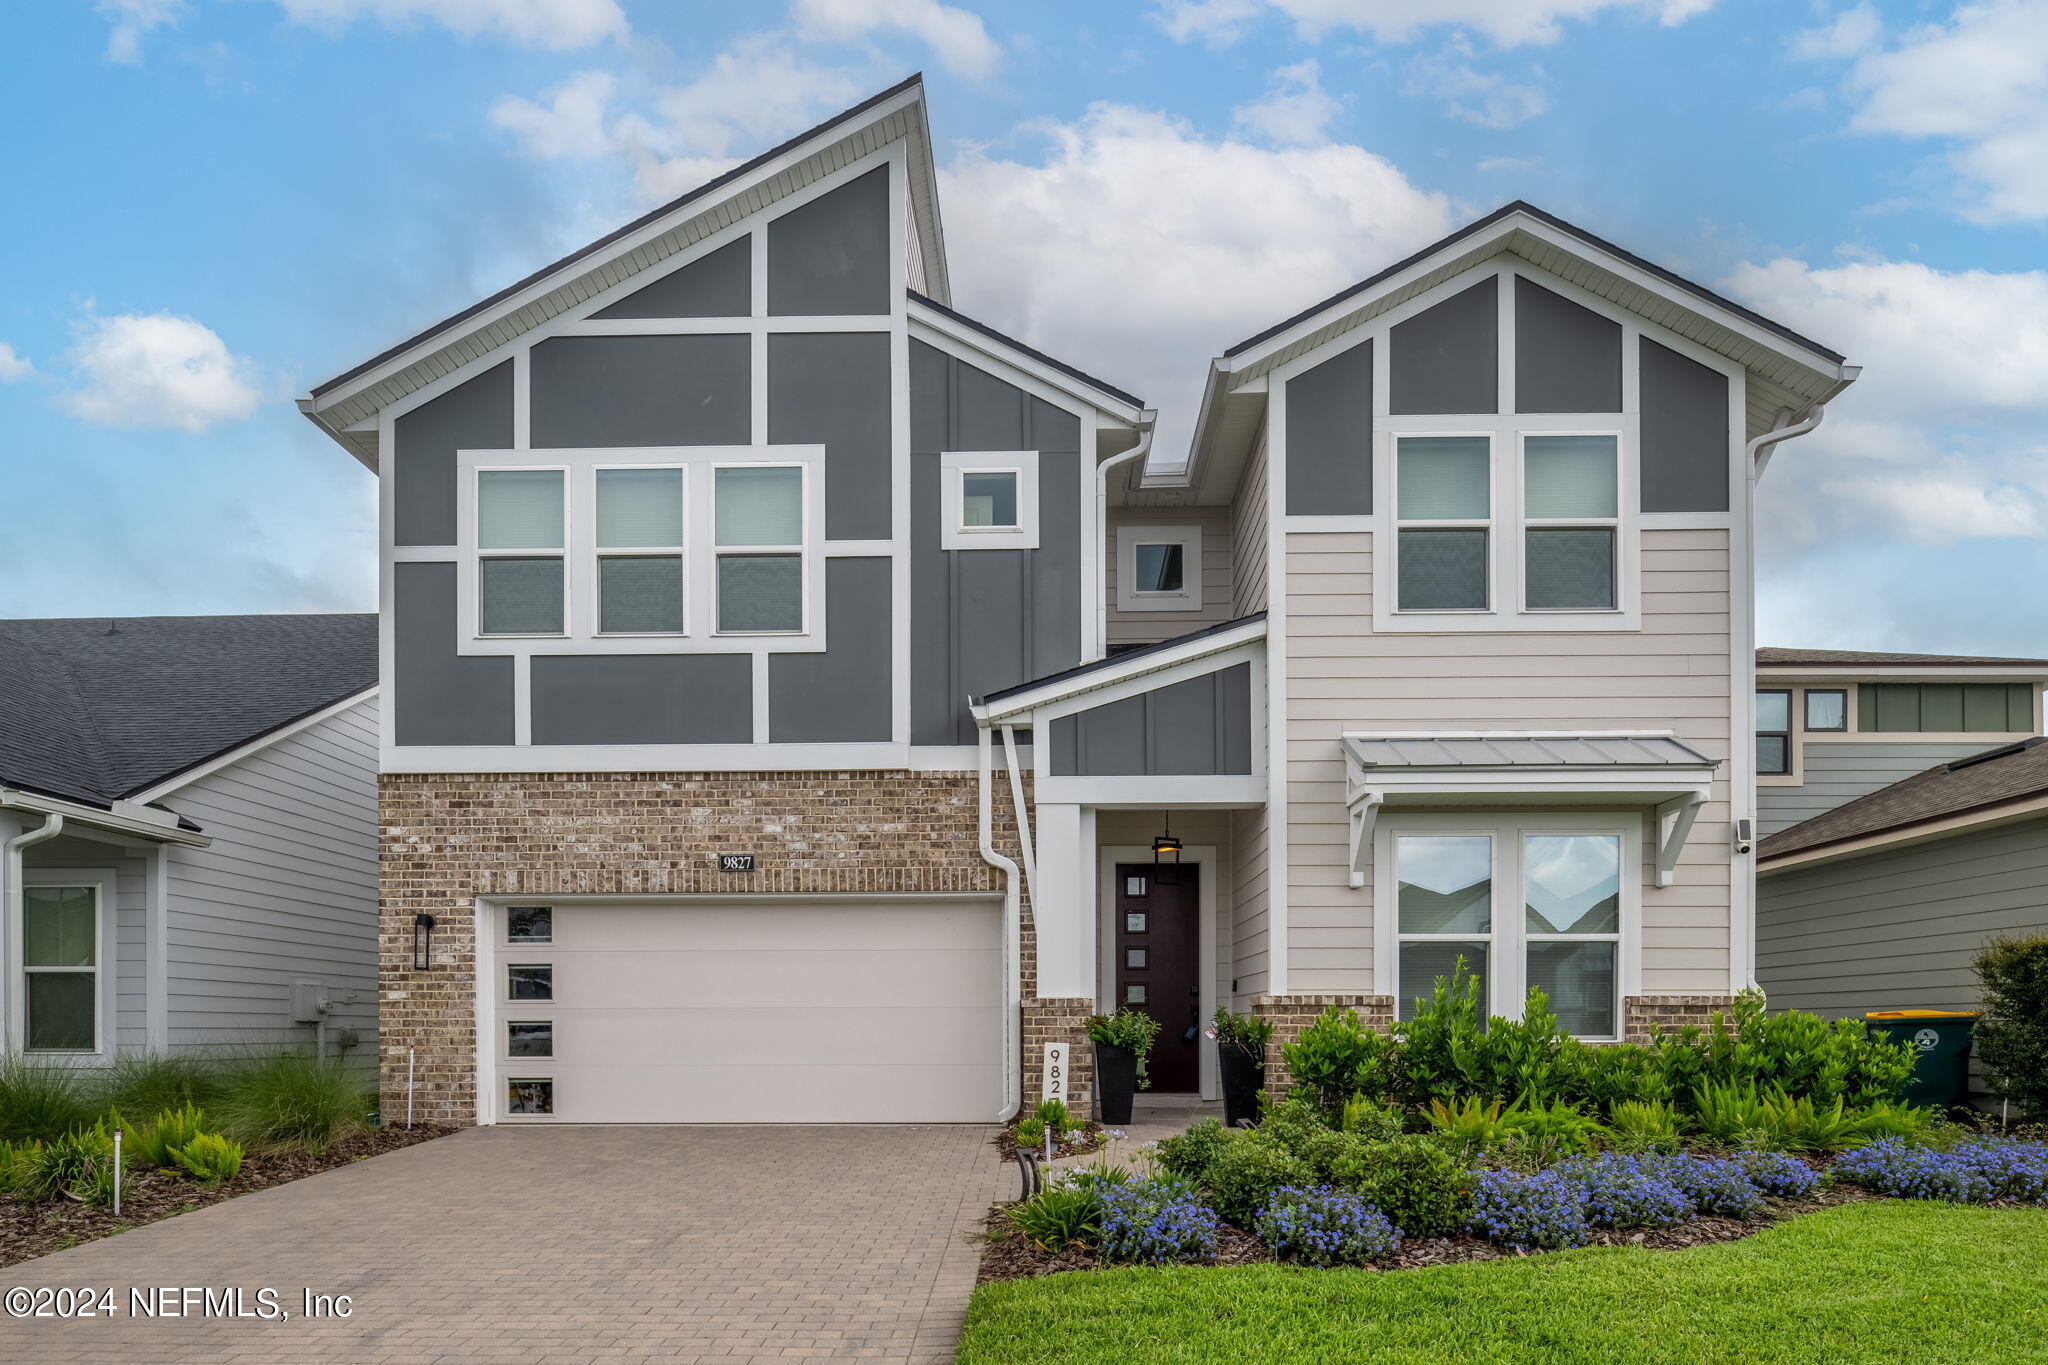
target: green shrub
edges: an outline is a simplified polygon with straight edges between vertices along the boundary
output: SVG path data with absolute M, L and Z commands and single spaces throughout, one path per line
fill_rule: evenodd
M 1042 1148 L 1046 1137 L 1046 1124 L 1036 1117 L 1026 1117 L 1018 1120 L 1015 1126 L 1014 1137 L 1019 1146 L 1034 1149 Z
M 1124 1049 L 1135 1055 L 1137 1084 L 1140 1089 L 1149 1088 L 1148 1057 L 1159 1028 L 1158 1022 L 1148 1015 L 1120 1007 L 1113 1015 L 1091 1015 L 1086 1024 L 1087 1036 L 1096 1044 Z
M 1257 1126 L 1258 1131 L 1278 1142 L 1293 1151 L 1315 1133 L 1331 1131 L 1333 1126 L 1330 1116 L 1308 1097 L 1298 1094 L 1291 1094 L 1276 1103 L 1268 1103 L 1263 1110 Z
M 1780 1089 L 1765 1098 L 1785 1147 L 1797 1151 L 1830 1152 L 1856 1145 L 1862 1140 L 1854 1113 L 1845 1113 L 1843 1100 L 1838 1096 L 1825 1104 L 1818 1104 L 1809 1096 L 1790 1096 Z
M 200 1133 L 172 1153 L 179 1165 L 211 1185 L 231 1179 L 240 1171 L 244 1157 L 244 1150 L 240 1144 L 219 1134 Z
M 1399 1135 L 1404 1130 L 1404 1119 L 1401 1112 L 1364 1095 L 1355 1095 L 1346 1101 L 1339 1116 L 1338 1126 L 1342 1132 L 1378 1139 Z
M 1436 978 L 1430 997 L 1417 999 L 1413 1017 L 1396 1025 L 1397 1046 L 1390 1067 L 1393 1100 L 1419 1108 L 1434 1100 L 1450 1101 L 1472 1093 L 1488 1099 L 1499 1098 L 1485 1054 L 1486 1044 L 1479 1007 L 1480 980 L 1466 968 L 1462 955 L 1455 960 L 1451 976 Z
M 46 1168 L 45 1145 L 40 1139 L 28 1138 L 11 1142 L 0 1138 L 0 1194 L 12 1194 L 25 1199 L 35 1199 L 44 1196 L 43 1181 Z
M 1354 1187 L 1410 1237 L 1448 1236 L 1460 1230 L 1470 1221 L 1476 1177 L 1444 1145 L 1425 1136 L 1407 1135 L 1372 1144 L 1363 1157 L 1368 1169 L 1364 1179 Z
M 79 1068 L 33 1061 L 18 1055 L 0 1058 L 0 1140 L 38 1139 L 49 1142 L 93 1121 L 96 1114 L 88 1089 L 86 1072 Z
M 1898 1101 L 1883 1100 L 1848 1111 L 1852 1135 L 1850 1145 L 1861 1145 L 1891 1137 L 1911 1143 L 1929 1141 L 1941 1119 L 1936 1111 Z
M 139 1165 L 163 1167 L 176 1165 L 173 1149 L 184 1145 L 205 1128 L 205 1114 L 189 1102 L 180 1107 L 167 1109 L 156 1114 L 154 1122 L 145 1127 L 126 1120 L 118 1108 L 109 1114 L 110 1125 L 125 1131 L 124 1152 Z
M 1050 1251 L 1058 1252 L 1072 1246 L 1093 1244 L 1099 1234 L 1099 1211 L 1094 1190 L 1082 1185 L 1062 1184 L 1048 1188 L 1030 1200 L 1010 1207 L 1004 1212 L 1011 1224 L 1037 1244 Z
M 2048 933 L 1996 937 L 1982 945 L 1972 961 L 1982 989 L 1983 1010 L 1974 1028 L 1974 1048 L 1994 1092 L 2008 1101 L 2024 1118 L 2048 1122 Z
M 1628 1153 L 1661 1152 L 1675 1151 L 1679 1144 L 1679 1121 L 1676 1111 L 1667 1103 L 1646 1100 L 1618 1102 L 1610 1111 L 1606 1127 L 1614 1149 Z
M 1769 1012 L 1760 991 L 1739 994 L 1729 1012 L 1716 1012 L 1708 1029 L 1687 1029 L 1672 1046 L 1695 1054 L 1689 1059 L 1666 1058 L 1667 1068 L 1676 1065 L 1690 1074 L 1673 1076 L 1675 1093 L 1688 1094 L 1705 1084 L 1772 1087 L 1825 1104 L 1840 1096 L 1851 1103 L 1893 1098 L 1913 1072 L 1915 1057 L 1912 1045 L 1871 1037 L 1859 1020 L 1825 1021 L 1806 1011 Z
M 115 1149 L 111 1131 L 103 1120 L 88 1128 L 81 1127 L 50 1141 L 42 1150 L 39 1186 L 44 1193 L 56 1193 L 92 1205 L 108 1205 L 113 1201 L 115 1176 Z M 121 1172 L 122 1184 L 127 1184 L 129 1172 Z
M 1208 1185 L 1212 1164 L 1234 1139 L 1235 1135 L 1213 1116 L 1201 1120 L 1184 1131 L 1159 1140 L 1153 1150 L 1153 1161 L 1166 1175 L 1201 1185 Z
M 1054 1135 L 1064 1135 L 1078 1129 L 1079 1125 L 1071 1115 L 1064 1101 L 1056 1098 L 1041 1100 L 1036 1107 L 1036 1116 Z
M 1385 1091 L 1384 1059 L 1389 1045 L 1385 1037 L 1364 1029 L 1355 1010 L 1332 1005 L 1281 1051 L 1296 1088 L 1302 1090 L 1326 1115 L 1337 1116 L 1347 1100 L 1358 1094 L 1379 1095 Z
M 1313 1173 L 1307 1162 L 1293 1154 L 1279 1141 L 1259 1128 L 1234 1135 L 1210 1162 L 1207 1178 L 1213 1208 L 1220 1214 L 1240 1226 L 1247 1226 L 1275 1190 L 1287 1185 L 1314 1184 Z
M 1726 1146 L 1747 1146 L 1782 1147 L 1784 1136 L 1773 1108 L 1752 1084 L 1719 1083 L 1710 1081 L 1702 1084 L 1693 1092 L 1692 1125 L 1703 1137 Z
M 214 1117 L 222 1131 L 259 1150 L 294 1148 L 317 1150 L 365 1126 L 374 1100 L 360 1073 L 339 1064 L 323 1063 L 307 1052 L 282 1052 L 248 1061 L 231 1072 L 223 1095 L 214 1106 Z
M 217 1057 L 182 1054 L 118 1054 L 108 1066 L 98 1069 L 88 1086 L 94 1105 L 99 1108 L 146 1115 L 193 1106 L 203 1108 L 219 1099 L 227 1078 L 228 1063 Z
M 1432 1130 L 1457 1149 L 1471 1155 L 1482 1152 L 1499 1142 L 1509 1131 L 1503 1117 L 1504 1107 L 1499 1100 L 1483 1101 L 1474 1095 L 1454 1105 L 1440 1099 L 1430 1101 L 1425 1117 Z
M 1274 1022 L 1254 1015 L 1233 1013 L 1226 1007 L 1219 1007 L 1213 1016 L 1212 1023 L 1219 1045 L 1235 1045 L 1257 1058 L 1263 1058 L 1265 1048 L 1275 1030 Z

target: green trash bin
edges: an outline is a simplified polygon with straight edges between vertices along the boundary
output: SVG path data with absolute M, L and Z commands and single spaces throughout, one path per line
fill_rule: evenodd
M 1867 1031 L 1893 1041 L 1911 1044 L 1917 1052 L 1915 1070 L 1901 1097 L 1908 1103 L 1948 1108 L 1966 1105 L 1969 1091 L 1969 1058 L 1976 1012 L 1929 1010 L 1880 1010 L 1865 1013 Z

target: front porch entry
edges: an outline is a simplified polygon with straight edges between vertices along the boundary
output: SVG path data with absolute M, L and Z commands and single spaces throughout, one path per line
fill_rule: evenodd
M 1200 977 L 1200 863 L 1183 866 L 1118 861 L 1112 865 L 1113 908 L 1109 927 L 1113 945 L 1109 966 L 1114 1004 L 1150 1017 L 1160 1026 L 1149 1060 L 1150 1093 L 1193 1094 L 1200 1090 L 1201 1070 L 1202 991 Z

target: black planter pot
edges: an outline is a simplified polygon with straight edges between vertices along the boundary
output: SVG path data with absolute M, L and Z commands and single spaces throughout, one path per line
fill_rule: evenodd
M 1100 1122 L 1106 1125 L 1122 1125 L 1131 1122 L 1133 1101 L 1136 1089 L 1137 1055 L 1120 1047 L 1096 1043 L 1094 1048 L 1097 1102 Z
M 1218 1049 L 1226 1126 L 1233 1127 L 1254 1123 L 1259 1115 L 1259 1095 L 1263 1088 L 1264 1064 L 1263 1056 L 1234 1042 L 1223 1042 Z

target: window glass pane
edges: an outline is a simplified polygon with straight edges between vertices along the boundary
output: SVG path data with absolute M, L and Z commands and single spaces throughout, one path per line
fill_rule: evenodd
M 1487 532 L 1483 530 L 1402 530 L 1398 534 L 1399 583 L 1398 604 L 1400 610 L 1484 610 L 1487 605 Z
M 24 964 L 30 966 L 93 966 L 95 961 L 95 893 L 91 887 L 28 887 L 23 889 Z
M 1404 942 L 1399 945 L 1399 985 L 1398 1018 L 1405 1020 L 1415 1018 L 1416 1000 L 1430 998 L 1438 977 L 1449 978 L 1458 959 L 1462 958 L 1466 972 L 1477 976 L 1480 982 L 1479 1009 L 1482 1020 L 1491 1012 L 1487 971 L 1489 945 L 1483 941 L 1467 942 Z
M 550 1079 L 523 1079 L 516 1078 L 508 1080 L 508 1112 L 512 1114 L 553 1114 L 554 1082 Z
M 1398 449 L 1398 516 L 1402 519 L 1485 519 L 1489 514 L 1489 439 L 1484 437 L 1401 438 Z
M 1140 970 L 1148 968 L 1149 950 L 1143 947 L 1132 947 L 1125 950 L 1125 965 L 1127 969 Z
M 1770 775 L 1783 775 L 1789 773 L 1787 737 L 1780 735 L 1760 735 L 1756 739 L 1756 766 L 1759 774 Z
M 552 910 L 548 907 L 514 907 L 507 910 L 508 924 L 508 942 L 552 942 Z
M 1790 731 L 1789 693 L 1778 691 L 1756 693 L 1756 728 L 1760 731 Z
M 1806 728 L 1810 730 L 1846 730 L 1846 693 L 1842 691 L 1809 691 L 1805 694 Z
M 513 965 L 508 967 L 508 998 L 516 1000 L 548 1000 L 553 998 L 552 981 L 552 965 Z
M 1125 987 L 1124 999 L 1126 1004 L 1141 1005 L 1147 1003 L 1148 990 L 1145 983 L 1128 983 Z
M 609 633 L 680 633 L 683 629 L 682 558 L 673 556 L 644 556 L 640 557 L 607 557 L 599 560 L 600 630 Z
M 564 504 L 563 473 L 557 470 L 481 471 L 478 476 L 477 499 L 478 547 L 484 549 L 513 549 L 564 548 Z
M 1128 912 L 1125 916 L 1125 929 L 1127 933 L 1143 933 L 1148 932 L 1148 912 Z
M 508 1023 L 508 1055 L 516 1057 L 523 1056 L 552 1057 L 553 1025 L 551 1021 L 535 1021 L 525 1022 L 516 1021 Z
M 1009 528 L 1017 527 L 1017 475 L 1013 472 L 964 472 L 962 476 L 961 519 L 964 527 Z
M 738 555 L 719 558 L 719 630 L 733 632 L 791 632 L 803 628 L 801 559 L 794 555 Z
M 560 634 L 563 629 L 563 561 L 557 557 L 540 558 L 488 558 L 480 561 L 481 597 L 480 632 L 486 635 L 533 635 Z
M 745 467 L 716 470 L 716 540 L 720 546 L 795 545 L 802 543 L 802 469 L 788 466 Z
M 1489 836 L 1401 836 L 1396 839 L 1398 930 L 1404 934 L 1490 933 L 1491 927 L 1492 883 L 1492 844 Z
M 97 1042 L 94 1016 L 96 972 L 30 972 L 25 974 L 27 1019 L 26 1046 L 32 1050 L 92 1050 Z
M 1544 991 L 1565 1032 L 1586 1037 L 1603 1038 L 1616 1036 L 1615 944 L 1608 942 L 1552 942 L 1529 943 L 1527 962 L 1527 985 Z
M 1529 528 L 1525 533 L 1527 606 L 1533 610 L 1611 610 L 1615 607 L 1614 534 L 1611 528 L 1560 529 Z
M 1619 933 L 1621 856 L 1619 835 L 1531 835 L 1524 838 L 1524 878 L 1525 922 L 1528 933 Z
M 1134 554 L 1136 583 L 1134 590 L 1138 592 L 1183 592 L 1183 546 L 1178 543 L 1136 545 Z
M 1610 436 L 1529 436 L 1524 439 L 1524 471 L 1523 512 L 1527 518 L 1616 518 L 1618 505 L 1616 437 Z
M 604 469 L 596 472 L 596 543 L 601 548 L 672 547 L 683 545 L 683 471 L 676 469 Z

